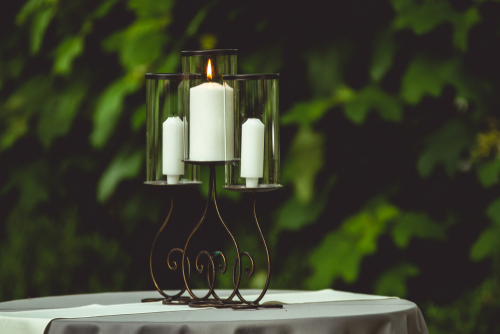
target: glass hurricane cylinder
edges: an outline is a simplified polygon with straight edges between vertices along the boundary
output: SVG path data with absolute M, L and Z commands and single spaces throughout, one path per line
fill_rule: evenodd
M 147 160 L 146 184 L 155 185 L 184 185 L 199 184 L 199 166 L 189 165 L 183 162 L 186 155 L 186 127 L 185 92 L 189 90 L 189 86 L 200 80 L 200 75 L 184 75 L 180 73 L 148 73 L 145 76 L 146 86 Z
M 237 50 L 233 49 L 224 50 L 182 51 L 182 71 L 187 74 L 201 74 L 201 80 L 187 90 L 186 95 L 187 142 L 186 149 L 188 162 L 196 164 L 222 164 L 233 159 L 233 141 L 228 139 L 233 137 L 234 125 L 234 113 L 232 103 L 233 99 L 223 85 L 223 75 L 236 74 L 237 58 Z
M 223 79 L 227 98 L 232 98 L 234 107 L 234 130 L 232 134 L 232 154 L 234 161 L 226 162 L 226 176 L 225 189 L 237 191 L 268 191 L 280 188 L 280 151 L 279 128 L 279 74 L 242 74 L 240 75 L 225 75 Z

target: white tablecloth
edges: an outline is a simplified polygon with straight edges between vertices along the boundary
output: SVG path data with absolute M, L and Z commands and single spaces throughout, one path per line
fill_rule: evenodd
M 200 310 L 200 308 L 192 308 L 186 305 L 164 305 L 160 302 L 151 302 L 149 303 L 141 303 L 110 305 L 100 305 L 96 304 L 79 307 L 59 309 L 49 309 L 29 311 L 11 312 L 0 312 L 0 334 L 43 334 L 46 328 L 51 321 L 55 319 L 72 318 L 80 318 L 135 314 L 182 311 L 189 311 Z M 261 304 L 266 302 L 277 301 L 286 304 L 319 303 L 324 302 L 367 300 L 388 299 L 397 297 L 390 297 L 360 294 L 338 291 L 327 289 L 313 292 L 301 292 L 274 294 L 267 294 L 260 302 Z M 255 300 L 259 295 L 251 295 L 242 297 L 248 300 Z

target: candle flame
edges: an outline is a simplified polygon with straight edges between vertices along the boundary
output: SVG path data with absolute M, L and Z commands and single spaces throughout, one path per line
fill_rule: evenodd
M 207 80 L 212 80 L 212 68 L 210 60 L 208 61 L 207 70 Z

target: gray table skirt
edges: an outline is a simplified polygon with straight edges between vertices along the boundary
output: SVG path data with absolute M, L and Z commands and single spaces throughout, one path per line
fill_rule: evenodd
M 238 310 L 224 309 L 209 309 L 189 311 L 111 316 L 73 319 L 54 319 L 46 330 L 46 334 L 93 334 L 108 333 L 131 334 L 165 334 L 169 333 L 190 334 L 200 333 L 235 334 L 251 334 L 255 333 L 270 334 L 335 333 L 358 334 L 366 333 L 375 334 L 413 334 L 428 333 L 424 319 L 419 309 L 414 303 L 400 299 L 385 299 L 387 300 L 353 301 L 286 305 L 281 309 Z M 138 302 L 143 298 L 160 297 L 156 291 L 106 293 L 36 298 L 25 300 L 18 300 L 0 303 L 0 311 L 12 311 L 75 307 L 93 304 L 112 305 Z M 255 294 L 259 291 L 243 290 L 244 295 Z M 270 290 L 268 294 L 279 293 L 284 291 Z M 227 293 L 223 289 L 218 295 L 223 296 Z

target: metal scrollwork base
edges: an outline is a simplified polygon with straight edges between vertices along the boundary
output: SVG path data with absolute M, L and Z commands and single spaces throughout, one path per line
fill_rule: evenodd
M 159 288 L 153 272 L 152 259 L 156 242 L 170 218 L 173 208 L 173 198 L 171 198 L 170 211 L 155 237 L 150 251 L 150 274 L 156 288 L 163 298 L 155 298 L 143 299 L 142 302 L 162 301 L 163 305 L 172 305 L 187 304 L 191 307 L 198 308 L 203 308 L 207 307 L 241 309 L 274 308 L 282 308 L 282 303 L 259 303 L 265 295 L 269 286 L 271 275 L 271 265 L 268 246 L 259 224 L 256 212 L 256 194 L 254 193 L 253 211 L 254 219 L 265 249 L 267 260 L 267 277 L 265 285 L 261 293 L 257 299 L 249 301 L 244 298 L 239 291 L 242 275 L 242 257 L 247 256 L 252 266 L 245 268 L 245 275 L 250 278 L 253 274 L 255 269 L 253 257 L 249 253 L 240 251 L 236 240 L 222 219 L 217 203 L 215 164 L 208 164 L 210 169 L 208 197 L 203 215 L 188 237 L 183 249 L 175 248 L 170 251 L 167 258 L 167 263 L 170 270 L 175 271 L 178 267 L 175 261 L 170 262 L 170 255 L 174 253 L 182 253 L 181 269 L 185 285 L 176 295 L 169 295 Z M 236 253 L 236 257 L 233 264 L 232 273 L 233 290 L 227 298 L 220 298 L 215 291 L 216 274 L 223 275 L 227 270 L 227 263 L 225 255 L 221 251 L 217 251 L 212 254 L 203 250 L 198 253 L 195 262 L 195 270 L 202 275 L 206 268 L 206 277 L 209 290 L 204 296 L 197 296 L 190 287 L 189 280 L 191 273 L 191 265 L 187 253 L 190 242 L 193 236 L 204 222 L 211 208 L 212 203 L 219 221 L 232 240 Z M 216 268 L 216 259 L 220 259 L 222 263 Z M 202 257 L 206 259 L 206 266 L 201 263 Z M 180 297 L 187 291 L 190 297 Z M 238 300 L 234 300 L 236 296 Z

